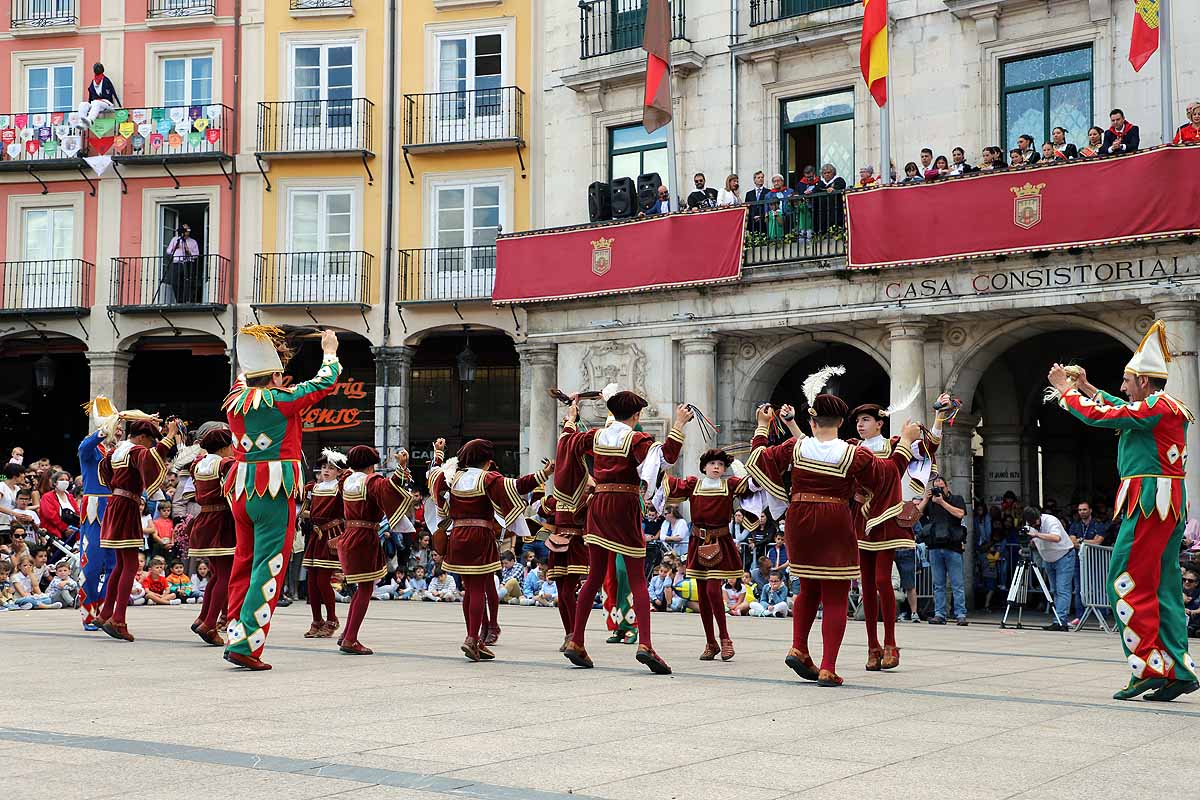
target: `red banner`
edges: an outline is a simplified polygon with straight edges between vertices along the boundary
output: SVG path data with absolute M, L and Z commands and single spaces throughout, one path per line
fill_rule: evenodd
M 854 268 L 894 267 L 1006 254 L 1117 244 L 1200 233 L 1200 147 L 1162 147 L 1116 158 L 1074 161 L 1044 167 L 1019 169 L 914 185 L 885 187 L 847 194 L 849 267 Z
M 746 214 L 745 206 L 699 213 L 659 216 L 573 229 L 528 232 L 501 237 L 497 242 L 497 267 L 492 299 L 495 304 L 536 302 L 733 281 L 740 279 Z

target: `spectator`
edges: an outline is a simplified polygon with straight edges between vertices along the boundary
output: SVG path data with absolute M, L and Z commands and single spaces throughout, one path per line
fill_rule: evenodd
M 202 601 L 211 575 L 211 568 L 206 560 L 199 560 L 195 566 L 195 572 L 192 574 L 191 579 L 193 590 L 198 602 Z
M 556 582 L 542 579 L 540 588 L 534 598 L 534 605 L 541 607 L 556 607 L 558 600 L 558 591 Z
M 171 504 L 165 500 L 157 503 L 157 513 L 152 522 L 153 532 L 150 533 L 150 546 L 151 556 L 165 558 L 170 555 L 174 540 L 174 524 L 171 518 Z
M 814 198 L 815 231 L 819 234 L 827 233 L 831 228 L 840 228 L 844 226 L 844 200 L 842 195 L 847 187 L 846 181 L 838 175 L 835 167 L 827 162 L 821 169 L 821 180 L 814 193 L 825 192 L 827 196 Z
M 23 466 L 24 462 L 24 449 L 18 445 L 10 450 L 10 458 L 8 463 Z
M 112 82 L 104 73 L 104 65 L 97 61 L 93 66 L 93 78 L 87 86 L 87 101 L 81 103 L 78 110 L 80 115 L 86 122 L 90 126 L 102 112 L 118 108 L 121 104 Z
M 22 557 L 30 556 L 28 543 L 26 539 L 26 533 L 23 526 L 18 525 L 13 527 L 6 533 L 0 533 L 0 538 L 6 540 L 0 546 L 0 561 L 10 564 L 11 572 L 15 573 L 17 565 Z
M 1187 563 L 1182 568 L 1182 575 L 1183 597 L 1187 622 L 1187 630 L 1189 638 L 1200 638 L 1200 566 L 1194 563 Z M 0 572 L 0 586 L 2 586 L 3 574 Z
M 733 615 L 742 615 L 741 607 L 745 604 L 746 592 L 746 588 L 741 578 L 727 578 L 722 588 L 724 605 L 727 613 Z
M 424 596 L 426 600 L 434 602 L 458 602 L 461 598 L 455 582 L 441 567 L 436 567 L 433 578 Z
M 742 602 L 731 612 L 735 615 L 744 616 L 749 614 L 750 604 L 757 599 L 755 585 L 752 580 L 749 572 L 743 572 L 742 587 L 745 593 Z
M 764 593 L 761 598 L 750 605 L 750 615 L 762 617 L 768 616 L 783 617 L 788 616 L 788 589 L 779 570 L 773 570 L 770 574 L 769 582 Z
M 938 179 L 950 176 L 950 168 L 948 158 L 943 155 L 936 156 L 932 170 L 927 171 L 926 175 L 926 179 Z
M 734 514 L 731 526 L 731 534 L 734 538 L 734 542 L 742 556 L 743 567 L 749 564 L 750 546 L 747 542 L 749 537 L 750 531 L 746 524 L 744 513 L 740 510 L 736 510 Z
M 519 564 L 514 553 L 510 550 L 506 550 L 501 555 L 501 572 L 499 580 L 500 584 L 498 590 L 500 602 L 506 602 L 509 598 L 518 599 L 521 595 L 521 587 L 526 575 L 525 569 Z
M 729 174 L 726 179 L 724 188 L 718 194 L 716 201 L 717 207 L 735 206 L 741 204 L 741 200 L 738 193 L 740 188 L 739 177 L 735 174 Z
M 510 604 L 534 605 L 536 597 L 541 588 L 544 576 L 539 562 L 535 559 L 530 563 L 530 567 L 522 584 L 520 596 L 510 597 L 505 601 Z
M 422 533 L 418 538 L 418 546 L 410 552 L 407 567 L 410 573 L 414 572 L 417 567 L 425 568 L 426 574 L 430 573 L 432 565 L 432 554 L 431 537 L 429 533 Z
M 26 480 L 23 467 L 10 461 L 4 468 L 2 472 L 4 479 L 0 483 L 0 530 L 9 528 L 14 521 L 26 524 L 33 523 L 33 517 L 27 512 L 18 512 L 16 500 L 19 489 L 25 488 Z
M 51 490 L 43 494 L 39 506 L 39 517 L 46 532 L 60 541 L 68 543 L 73 542 L 80 526 L 79 509 L 76 499 L 70 492 L 70 476 L 67 472 L 58 471 L 53 473 L 51 481 Z
M 797 193 L 804 195 L 810 195 L 817 190 L 820 180 L 813 165 L 808 165 L 803 168 L 802 174 L 797 189 Z
M 1090 504 L 1086 501 L 1078 504 L 1077 509 L 1077 520 L 1071 523 L 1068 529 L 1069 537 L 1075 550 L 1076 568 L 1073 582 L 1074 586 L 1074 610 L 1070 625 L 1075 626 L 1082 615 L 1084 606 L 1081 594 L 1081 574 L 1079 556 L 1079 548 L 1084 545 L 1100 545 L 1104 542 L 1105 530 L 1105 525 L 1093 515 Z
M 379 581 L 372 591 L 372 600 L 393 600 L 400 599 L 405 587 L 405 571 L 403 567 L 398 567 L 391 573 Z
M 786 571 L 790 565 L 787 548 L 784 542 L 784 534 L 781 532 L 776 532 L 774 539 L 774 544 L 767 548 L 765 557 L 769 560 L 769 566 L 770 570 Z
M 198 304 L 201 300 L 202 276 L 197 270 L 200 252 L 198 243 L 191 235 L 191 226 L 185 223 L 176 229 L 176 234 L 169 243 L 166 250 L 167 257 L 171 259 L 166 278 L 171 297 L 160 297 L 158 302 L 166 304 Z M 172 494 L 167 492 L 168 498 Z
M 1066 160 L 1064 159 L 1060 159 L 1056 156 L 1054 146 L 1048 142 L 1042 145 L 1042 150 L 1041 161 L 1044 165 L 1052 163 L 1058 160 Z
M 25 608 L 62 608 L 61 603 L 56 603 L 38 589 L 33 572 L 33 560 L 27 556 L 18 561 L 18 570 L 13 574 L 12 581 L 15 591 L 15 601 L 18 606 Z
M 916 587 L 916 564 L 917 556 L 915 548 L 900 548 L 894 551 L 894 562 L 899 579 L 901 593 L 907 601 L 909 611 L 901 611 L 897 619 L 920 623 L 920 618 L 918 608 L 918 601 Z
M 181 602 L 170 590 L 170 585 L 165 575 L 165 560 L 160 557 L 154 557 L 150 562 L 149 569 L 139 582 L 145 590 L 145 596 L 148 604 L 163 605 L 177 605 Z
M 660 528 L 659 537 L 665 550 L 671 550 L 681 559 L 686 558 L 690 536 L 690 524 L 680 516 L 678 506 L 666 506 L 664 520 Z
M 667 589 L 672 583 L 670 567 L 665 564 L 660 564 L 657 573 L 649 580 L 648 591 L 652 611 L 668 611 Z
M 194 604 L 198 599 L 190 578 L 186 572 L 184 563 L 177 559 L 170 563 L 169 573 L 166 577 L 170 593 L 183 603 Z
M 767 223 L 767 232 L 770 238 L 779 239 L 791 231 L 792 199 L 796 194 L 794 190 L 785 185 L 783 175 L 776 174 L 771 177 L 772 189 L 768 196 Z
M 1062 127 L 1056 127 L 1052 129 L 1051 141 L 1054 157 L 1060 160 L 1070 160 L 1078 157 L 1078 151 L 1075 145 L 1066 141 L 1066 136 L 1069 131 Z
M 770 558 L 764 554 L 757 559 L 757 566 L 753 569 L 749 573 L 756 595 L 760 597 L 764 594 L 766 585 L 768 584 L 770 573 L 772 569 Z
M 1031 505 L 1024 510 L 1024 521 L 1032 541 L 1045 564 L 1048 582 L 1054 594 L 1054 608 L 1059 617 L 1043 629 L 1053 631 L 1064 631 L 1068 629 L 1064 622 L 1069 618 L 1076 561 L 1073 554 L 1073 547 L 1069 536 L 1058 518 L 1052 514 L 1044 513 Z
M 1102 155 L 1120 155 L 1135 152 L 1139 149 L 1140 141 L 1139 127 L 1127 121 L 1121 109 L 1113 109 L 1110 113 L 1111 127 L 1103 134 L 1103 143 L 1100 151 Z
M 998 535 L 987 540 L 979 547 L 981 569 L 982 587 L 986 593 L 983 605 L 985 610 L 991 610 L 994 593 L 1000 587 L 1000 567 L 1002 556 L 1001 550 L 1003 544 Z
M 953 605 L 950 610 L 955 613 L 957 624 L 963 626 L 968 625 L 965 594 L 962 556 L 966 533 L 962 521 L 966 513 L 965 499 L 953 493 L 944 478 L 938 475 L 918 505 L 921 514 L 922 536 L 929 552 L 934 588 L 935 613 L 929 624 L 944 625 L 947 619 L 946 579 L 950 578 Z
M 421 600 L 428 589 L 428 583 L 425 577 L 425 568 L 422 566 L 418 566 L 413 575 L 406 580 L 405 589 L 401 599 L 410 600 Z
M 705 187 L 706 180 L 703 173 L 695 173 L 694 178 L 695 190 L 688 195 L 687 202 L 687 206 L 689 211 L 713 208 L 716 206 L 717 196 L 717 190 Z
M 972 172 L 975 169 L 965 160 L 965 152 L 963 148 L 957 146 L 952 149 L 951 154 L 952 162 L 950 166 L 950 171 L 951 175 L 958 176 Z
M 1188 105 L 1186 114 L 1189 122 L 1179 128 L 1173 140 L 1173 144 L 1195 144 L 1200 143 L 1200 102 L 1193 102 Z
M 52 602 L 59 603 L 65 608 L 74 608 L 79 584 L 72 578 L 70 563 L 65 559 L 58 562 L 55 566 L 55 576 L 51 581 L 46 591 Z
M 1093 126 L 1088 129 L 1088 143 L 1079 152 L 1080 156 L 1084 158 L 1093 158 L 1102 155 L 1103 140 L 1104 134 L 1103 130 L 1096 126 Z
M 865 165 L 859 168 L 859 179 L 854 188 L 869 188 L 873 187 L 877 184 L 879 179 L 874 173 L 873 166 L 869 165 Z
M 928 175 L 933 169 L 933 151 L 929 148 L 923 148 L 920 152 L 921 176 L 926 179 L 934 176 Z
M 44 592 L 52 578 L 52 569 L 48 562 L 48 547 L 39 545 L 31 548 L 30 553 L 32 559 L 33 569 L 34 588 L 35 592 Z
M 1019 148 L 1015 148 L 1009 151 L 1009 168 L 1020 168 L 1027 165 L 1024 156 Z
M 12 573 L 12 567 L 9 561 L 4 560 L 0 560 L 0 611 L 6 611 L 19 610 L 20 606 L 16 603 L 17 597 L 17 593 L 14 587 L 11 579 Z
M 753 176 L 754 186 L 746 193 L 745 202 L 750 205 L 748 217 L 749 230 L 758 233 L 766 233 L 765 211 L 767 198 L 769 190 L 765 188 L 765 176 L 762 170 L 757 170 Z
M 667 214 L 671 212 L 670 201 L 670 192 L 668 187 L 660 185 L 657 191 L 657 198 L 649 210 L 644 213 L 647 215 L 652 215 Z
M 1018 137 L 1017 141 L 1018 145 L 1017 150 L 1020 154 L 1024 164 L 1036 164 L 1040 159 L 1038 152 L 1034 149 L 1035 145 L 1035 141 L 1030 134 L 1023 134 Z

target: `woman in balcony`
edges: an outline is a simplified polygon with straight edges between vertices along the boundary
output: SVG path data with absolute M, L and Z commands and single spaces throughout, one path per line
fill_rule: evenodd
M 96 120 L 102 112 L 121 107 L 120 101 L 112 82 L 104 73 L 104 65 L 97 61 L 93 66 L 93 79 L 89 83 L 87 89 L 88 96 L 86 101 L 79 105 L 79 114 L 89 126 Z
M 1094 158 L 1099 156 L 1103 141 L 1103 130 L 1096 125 L 1088 129 L 1088 144 L 1079 151 L 1079 155 L 1084 158 Z
M 739 177 L 735 174 L 729 174 L 725 181 L 724 188 L 718 193 L 717 206 L 722 207 L 735 206 L 741 203 L 738 193 L 739 189 Z

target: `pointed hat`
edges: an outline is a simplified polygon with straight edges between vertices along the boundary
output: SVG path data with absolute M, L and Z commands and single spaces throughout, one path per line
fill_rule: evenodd
M 272 326 L 256 325 L 246 325 L 237 333 L 237 357 L 240 370 L 247 378 L 256 378 L 283 371 L 284 367 L 279 354 L 276 342 L 283 339 L 283 330 Z
M 1157 320 L 1151 325 L 1124 371 L 1137 376 L 1166 379 L 1168 375 L 1168 365 L 1172 360 L 1167 338 L 1165 323 L 1161 320 Z

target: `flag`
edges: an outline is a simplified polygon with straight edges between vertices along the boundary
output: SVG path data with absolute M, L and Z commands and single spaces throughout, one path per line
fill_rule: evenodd
M 672 119 L 672 102 L 670 84 L 670 50 L 671 26 L 669 0 L 647 0 L 643 47 L 647 53 L 646 83 L 644 104 L 643 125 L 646 131 L 650 133 L 670 123 Z
M 1159 0 L 1134 0 L 1135 9 L 1129 55 L 1129 60 L 1135 71 L 1139 71 L 1159 47 Z
M 878 106 L 883 107 L 887 102 L 888 48 L 887 13 L 886 0 L 864 0 L 864 12 L 862 38 L 860 49 L 860 65 L 863 77 Z

